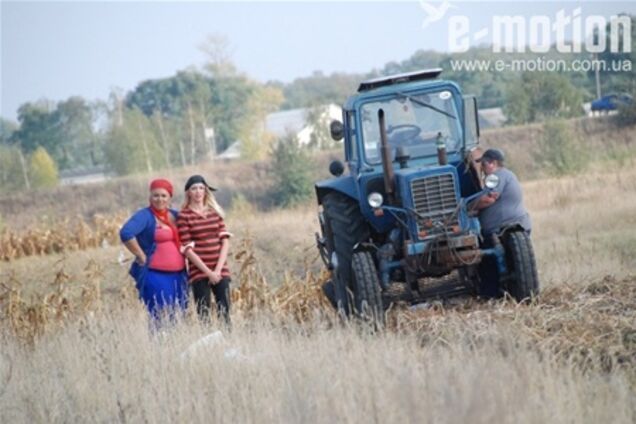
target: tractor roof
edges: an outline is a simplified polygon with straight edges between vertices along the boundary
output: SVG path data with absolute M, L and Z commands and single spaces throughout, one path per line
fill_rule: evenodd
M 443 70 L 436 68 L 382 77 L 365 81 L 360 84 L 358 92 L 352 95 L 346 100 L 342 106 L 344 110 L 353 110 L 357 102 L 361 100 L 363 101 L 381 96 L 391 95 L 397 93 L 403 93 L 423 89 L 435 89 L 439 87 L 448 87 L 453 86 L 460 93 L 462 92 L 454 82 L 437 78 Z
M 368 80 L 360 83 L 358 90 L 359 93 L 371 90 L 380 87 L 402 83 L 432 79 L 434 79 L 438 77 L 442 71 L 441 67 L 440 68 L 429 69 L 381 77 Z

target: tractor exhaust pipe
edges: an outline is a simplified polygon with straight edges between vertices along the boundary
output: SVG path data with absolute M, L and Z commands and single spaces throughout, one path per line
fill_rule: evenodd
M 436 140 L 436 145 L 439 165 L 447 165 L 448 163 L 446 147 L 446 144 L 443 136 L 441 132 L 438 132 Z
M 385 192 L 386 192 L 389 204 L 394 204 L 394 180 L 395 182 L 393 165 L 391 159 L 391 155 L 390 146 L 388 145 L 385 122 L 385 115 L 383 109 L 378 110 L 378 117 L 380 130 L 381 150 L 382 163 L 383 167 L 384 181 Z

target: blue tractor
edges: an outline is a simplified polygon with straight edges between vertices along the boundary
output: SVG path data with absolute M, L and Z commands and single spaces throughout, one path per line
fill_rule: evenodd
M 531 298 L 538 293 L 538 280 L 531 240 L 521 227 L 513 225 L 504 228 L 487 243 L 481 238 L 479 219 L 470 211 L 471 202 L 498 185 L 497 177 L 493 175 L 483 181 L 477 168 L 469 157 L 478 144 L 479 133 L 476 98 L 463 95 L 458 85 L 438 78 L 441 68 L 372 79 L 361 83 L 357 93 L 349 98 L 343 106 L 343 121 L 331 122 L 331 138 L 344 141 L 344 150 L 348 173 L 344 176 L 345 166 L 340 160 L 332 162 L 329 169 L 334 178 L 315 183 L 321 232 L 315 236 L 322 259 L 331 273 L 331 279 L 323 288 L 337 308 L 346 315 L 355 314 L 382 323 L 386 309 L 397 292 L 399 298 L 413 301 L 467 292 L 478 293 L 480 284 L 478 266 L 486 257 L 492 263 L 501 288 L 519 301 Z M 396 283 L 405 286 L 400 290 L 394 290 Z

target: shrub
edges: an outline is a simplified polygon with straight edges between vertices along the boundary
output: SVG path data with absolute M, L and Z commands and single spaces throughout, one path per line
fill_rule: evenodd
M 272 153 L 273 159 L 272 164 L 273 168 L 272 170 L 274 179 L 273 198 L 277 205 L 285 207 L 293 206 L 303 202 L 310 198 L 312 186 L 310 167 L 310 159 L 307 153 L 299 144 L 295 136 L 290 135 L 278 141 L 275 146 Z
M 564 120 L 548 120 L 543 127 L 543 134 L 539 141 L 539 151 L 536 153 L 535 158 L 541 166 L 546 168 L 552 173 L 558 175 L 562 175 L 582 170 L 587 165 L 588 159 L 587 155 L 576 135 Z
M 56 187 L 58 180 L 58 172 L 57 165 L 45 149 L 40 146 L 34 152 L 31 157 L 30 166 L 31 181 L 34 188 L 43 188 Z
M 249 216 L 254 214 L 256 210 L 255 206 L 246 198 L 244 194 L 240 193 L 237 193 L 232 196 L 231 203 L 231 211 L 233 216 L 238 217 L 244 217 Z
M 620 105 L 618 109 L 618 113 L 615 117 L 616 124 L 620 127 L 624 127 L 634 125 L 636 124 L 636 102 L 633 101 L 630 105 Z

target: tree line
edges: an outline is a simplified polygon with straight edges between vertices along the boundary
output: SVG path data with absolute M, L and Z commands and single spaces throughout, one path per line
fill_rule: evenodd
M 452 69 L 451 61 L 496 60 L 502 58 L 489 47 L 473 48 L 462 55 L 420 50 L 402 62 L 392 62 L 365 74 L 334 73 L 330 75 L 317 72 L 286 84 L 278 82 L 259 83 L 238 71 L 227 54 L 227 39 L 211 37 L 202 48 L 209 61 L 202 69 L 186 69 L 166 78 L 142 81 L 130 92 L 113 91 L 108 99 L 91 103 L 77 96 L 56 103 L 46 100 L 24 103 L 18 110 L 18 123 L 0 119 L 0 191 L 54 185 L 60 171 L 103 167 L 119 175 L 196 164 L 221 152 L 234 142 L 240 139 L 242 158 L 260 159 L 273 151 L 274 140 L 265 130 L 265 117 L 276 110 L 343 102 L 356 89 L 359 82 L 368 78 L 434 67 L 444 68 L 443 78 L 456 81 L 465 93 L 476 94 L 481 108 L 502 107 L 510 124 L 522 124 L 557 117 L 571 117 L 583 114 L 582 103 L 596 98 L 596 76 L 593 70 L 585 72 L 486 72 Z M 636 84 L 630 72 L 609 69 L 603 72 L 600 79 L 603 92 L 636 92 Z M 605 53 L 598 54 L 597 60 L 634 62 L 635 53 Z M 584 54 L 560 54 L 554 50 L 544 55 L 546 59 L 565 60 L 590 59 Z M 506 59 L 535 60 L 537 54 L 505 54 Z M 632 46 L 636 44 L 636 23 L 632 17 Z M 312 110 L 307 119 L 317 121 L 320 116 Z M 328 138 L 324 130 L 319 136 Z

